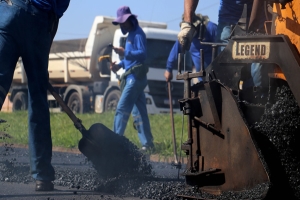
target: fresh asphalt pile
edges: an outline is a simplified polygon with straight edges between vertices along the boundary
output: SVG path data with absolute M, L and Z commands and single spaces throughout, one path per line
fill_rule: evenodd
M 69 154 L 57 152 L 53 152 L 53 163 L 56 173 L 56 179 L 53 183 L 58 186 L 64 186 L 68 188 L 72 188 L 78 190 L 91 190 L 106 194 L 112 194 L 119 197 L 138 197 L 142 199 L 150 199 L 173 200 L 185 199 L 184 196 L 192 196 L 196 198 L 215 199 L 261 199 L 261 195 L 267 186 L 268 185 L 259 185 L 252 190 L 240 192 L 226 192 L 219 196 L 212 195 L 201 191 L 200 188 L 194 187 L 189 187 L 185 185 L 184 177 L 180 176 L 178 178 L 178 169 L 170 164 L 162 163 L 148 162 L 151 167 L 151 174 L 147 168 L 144 175 L 141 170 L 140 172 L 133 174 L 127 174 L 123 172 L 119 176 L 107 178 L 104 178 L 99 175 L 91 163 L 81 154 Z M 0 181 L 28 183 L 34 181 L 31 177 L 29 173 L 28 155 L 28 152 L 23 149 L 14 148 L 13 145 L 8 145 L 1 149 L 0 176 Z M 57 164 L 59 160 L 64 160 L 63 163 Z M 140 151 L 135 153 L 140 156 Z M 71 165 L 76 167 L 68 167 Z
M 106 194 L 112 194 L 119 197 L 137 197 L 145 199 L 177 200 L 182 199 L 186 196 L 192 196 L 196 198 L 213 199 L 261 199 L 261 195 L 268 185 L 259 185 L 251 190 L 240 192 L 226 192 L 219 196 L 212 195 L 201 191 L 198 187 L 190 187 L 185 185 L 184 177 L 178 175 L 178 169 L 170 164 L 152 162 L 148 162 L 142 158 L 141 167 L 133 173 L 128 173 L 119 165 L 120 171 L 119 176 L 111 177 L 102 177 L 88 160 L 81 154 L 73 154 L 69 153 L 53 152 L 53 157 L 52 162 L 56 172 L 56 179 L 53 183 L 58 186 L 64 186 L 68 188 L 72 188 L 78 190 L 91 190 Z M 28 162 L 29 158 L 28 151 L 23 149 L 15 148 L 10 144 L 0 148 L 1 157 L 0 168 L 0 181 L 27 183 L 34 181 L 29 173 L 29 166 Z M 130 156 L 145 156 L 132 144 L 127 144 L 134 150 Z M 124 143 L 128 140 L 124 138 Z
M 287 86 L 283 86 L 277 89 L 275 96 L 275 102 L 266 105 L 265 111 L 260 121 L 254 124 L 253 130 L 255 134 L 255 140 L 263 156 L 263 161 L 270 177 L 271 184 L 270 193 L 277 198 L 281 197 L 284 199 L 300 199 L 300 142 L 300 110 L 298 104 L 291 91 Z

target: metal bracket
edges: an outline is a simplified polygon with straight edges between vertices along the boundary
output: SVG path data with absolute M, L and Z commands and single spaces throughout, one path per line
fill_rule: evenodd
M 213 168 L 211 168 L 211 169 L 198 172 L 192 172 L 189 170 L 184 171 L 186 172 L 181 173 L 182 176 L 199 176 L 209 174 L 215 173 L 221 171 L 221 169 Z

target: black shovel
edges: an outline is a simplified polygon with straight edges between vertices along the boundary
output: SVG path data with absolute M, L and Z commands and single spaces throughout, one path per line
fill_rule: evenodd
M 106 176 L 109 176 L 116 172 L 113 166 L 119 162 L 113 162 L 111 158 L 122 154 L 119 152 L 125 151 L 121 148 L 120 142 L 121 144 L 120 136 L 115 133 L 102 124 L 98 123 L 92 125 L 88 131 L 82 124 L 80 119 L 76 117 L 69 107 L 65 103 L 61 97 L 57 94 L 51 84 L 49 82 L 48 86 L 48 90 L 54 97 L 62 108 L 67 114 L 74 123 L 75 127 L 81 132 L 82 136 L 79 142 L 78 147 L 81 152 L 91 161 L 98 172 L 99 173 Z M 111 148 L 114 146 L 118 146 L 120 148 Z

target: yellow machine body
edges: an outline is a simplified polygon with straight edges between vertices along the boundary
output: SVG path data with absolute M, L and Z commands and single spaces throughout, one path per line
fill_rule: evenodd
M 277 13 L 278 15 L 275 21 L 275 26 L 276 34 L 283 34 L 287 36 L 288 36 L 291 41 L 295 46 L 297 49 L 299 53 L 300 51 L 300 2 L 299 0 L 295 0 L 286 4 L 285 9 L 282 9 L 280 4 L 276 3 L 274 4 L 273 8 L 273 12 Z

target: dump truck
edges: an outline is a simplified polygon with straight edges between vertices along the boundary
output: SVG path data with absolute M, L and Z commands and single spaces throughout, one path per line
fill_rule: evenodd
M 186 168 L 182 174 L 185 178 L 187 185 L 193 186 L 194 195 L 184 196 L 188 199 L 203 199 L 195 195 L 204 192 L 217 195 L 208 199 L 300 199 L 300 175 L 299 171 L 300 161 L 299 151 L 300 131 L 300 78 L 300 27 L 299 23 L 300 11 L 300 0 L 273 0 L 267 1 L 259 0 L 253 2 L 263 4 L 259 6 L 254 3 L 255 13 L 272 14 L 264 23 L 264 30 L 260 32 L 252 32 L 248 30 L 248 22 L 246 4 L 240 20 L 232 30 L 232 35 L 223 51 L 217 55 L 206 69 L 196 73 L 182 70 L 184 65 L 179 59 L 179 70 L 176 79 L 184 82 L 184 97 L 179 101 L 181 111 L 187 119 L 187 140 L 181 144 L 181 149 L 186 155 L 188 160 Z M 263 78 L 268 81 L 265 92 L 262 97 L 260 88 L 253 87 L 251 91 L 246 90 L 245 83 L 251 76 L 251 63 L 260 63 L 268 72 Z M 205 82 L 191 85 L 191 79 L 198 76 L 205 77 Z M 214 47 L 225 45 L 216 43 L 205 43 Z M 196 188 L 202 192 L 196 193 Z
M 94 20 L 88 38 L 68 40 L 53 41 L 49 57 L 49 79 L 54 88 L 71 109 L 75 113 L 80 113 L 93 112 L 100 113 L 116 109 L 121 93 L 119 88 L 118 79 L 125 71 L 120 69 L 116 75 L 109 68 L 109 62 L 105 60 L 99 61 L 99 56 L 109 55 L 112 60 L 118 62 L 120 59 L 118 55 L 114 53 L 110 44 L 117 47 L 125 45 L 126 35 L 122 34 L 118 26 L 114 26 L 112 22 L 114 18 L 106 16 L 97 16 Z M 161 113 L 165 113 L 169 112 L 169 102 L 167 84 L 163 75 L 165 69 L 168 56 L 174 43 L 177 39 L 177 31 L 168 30 L 166 23 L 143 21 L 139 19 L 139 24 L 143 29 L 147 38 L 147 58 L 144 64 L 149 67 L 148 80 L 148 84 L 145 90 L 148 114 Z M 9 98 L 13 105 L 13 110 L 27 110 L 27 81 L 21 58 L 16 67 L 10 92 Z M 182 97 L 181 93 L 183 86 L 182 82 L 178 81 L 172 81 L 174 112 L 179 111 L 178 99 Z M 61 111 L 61 108 L 49 92 L 48 98 L 49 102 L 49 108 L 53 111 Z M 174 77 L 176 74 L 176 70 L 174 70 Z

